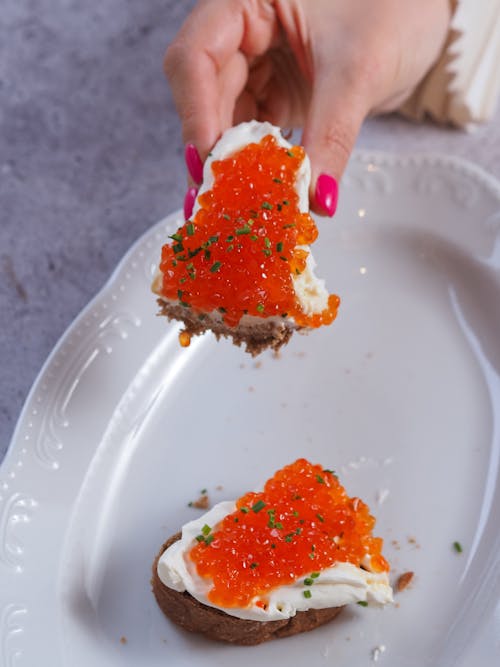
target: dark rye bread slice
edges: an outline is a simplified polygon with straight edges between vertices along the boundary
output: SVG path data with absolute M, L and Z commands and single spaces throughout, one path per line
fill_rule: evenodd
M 158 561 L 165 550 L 172 544 L 181 538 L 181 533 L 177 533 L 165 542 L 153 564 L 152 589 L 158 604 L 165 615 L 172 621 L 186 630 L 202 634 L 211 639 L 242 645 L 256 645 L 272 639 L 286 637 L 312 630 L 334 619 L 343 607 L 336 607 L 316 610 L 300 611 L 289 619 L 265 622 L 240 619 L 229 615 L 217 609 L 202 604 L 186 592 L 178 592 L 163 585 L 157 573 Z
M 207 315 L 204 319 L 200 320 L 198 315 L 179 303 L 169 302 L 159 298 L 158 303 L 160 307 L 159 315 L 165 316 L 169 319 L 184 322 L 184 331 L 191 335 L 199 335 L 209 330 L 213 332 L 218 340 L 222 336 L 231 338 L 236 345 L 243 346 L 252 356 L 256 356 L 266 349 L 277 351 L 288 342 L 294 331 L 301 329 L 293 324 L 284 320 L 280 322 L 262 319 L 262 323 L 244 326 L 240 325 L 235 329 L 229 328 L 222 320 L 217 320 Z

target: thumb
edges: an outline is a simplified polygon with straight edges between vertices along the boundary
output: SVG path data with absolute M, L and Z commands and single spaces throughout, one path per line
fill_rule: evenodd
M 346 91 L 345 87 L 331 79 L 315 81 L 303 133 L 302 142 L 311 162 L 312 175 L 310 190 L 311 209 L 320 214 L 333 216 L 337 207 L 338 193 L 338 183 L 346 167 L 362 123 L 366 114 L 366 107 L 358 90 Z

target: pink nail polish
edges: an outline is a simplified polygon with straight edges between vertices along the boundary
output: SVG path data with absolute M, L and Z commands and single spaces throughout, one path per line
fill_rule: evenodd
M 191 177 L 196 184 L 201 184 L 203 179 L 203 164 L 196 148 L 193 143 L 188 143 L 185 148 L 185 160 L 187 168 Z
M 184 212 L 185 220 L 189 219 L 192 213 L 194 205 L 198 191 L 198 188 L 192 187 L 187 190 L 184 200 Z
M 333 216 L 337 208 L 338 196 L 338 184 L 335 178 L 327 174 L 321 173 L 317 180 L 315 194 L 315 199 L 317 203 L 329 216 Z

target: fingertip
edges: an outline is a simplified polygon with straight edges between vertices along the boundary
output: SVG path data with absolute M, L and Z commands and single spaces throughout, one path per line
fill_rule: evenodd
M 190 187 L 187 191 L 184 200 L 184 207 L 183 205 L 185 221 L 191 217 L 194 205 L 198 192 L 198 188 L 194 187 Z
M 321 173 L 317 178 L 314 190 L 313 205 L 313 210 L 319 213 L 326 214 L 331 218 L 335 213 L 337 208 L 339 188 L 337 179 L 326 173 Z

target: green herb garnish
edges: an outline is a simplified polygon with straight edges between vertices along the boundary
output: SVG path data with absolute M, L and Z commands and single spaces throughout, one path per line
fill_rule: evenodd
M 222 265 L 223 264 L 219 261 L 217 261 L 211 266 L 210 271 L 212 273 L 214 273 L 218 271 Z
M 456 540 L 453 544 L 453 546 L 454 550 L 458 553 L 462 553 L 463 551 L 463 549 L 461 543 L 457 541 Z
M 189 222 L 186 226 L 186 231 L 188 236 L 193 236 L 194 234 L 195 228 L 193 223 L 191 222 Z
M 259 500 L 251 508 L 253 512 L 257 513 L 263 509 L 266 505 L 265 501 Z
M 306 598 L 308 599 L 312 597 L 312 594 L 310 590 L 304 590 L 303 593 L 304 598 Z

